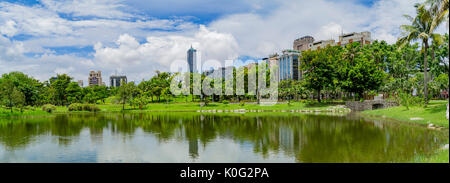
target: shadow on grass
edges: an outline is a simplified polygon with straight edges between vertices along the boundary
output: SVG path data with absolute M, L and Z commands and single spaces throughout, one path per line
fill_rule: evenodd
M 338 102 L 320 102 L 322 103 L 315 102 L 308 102 L 310 103 L 306 103 L 305 106 L 308 107 L 326 107 L 336 105 L 342 105 L 346 103 Z
M 427 112 L 434 113 L 438 113 L 446 111 L 446 104 L 438 104 L 431 106 L 430 105 L 424 110 Z

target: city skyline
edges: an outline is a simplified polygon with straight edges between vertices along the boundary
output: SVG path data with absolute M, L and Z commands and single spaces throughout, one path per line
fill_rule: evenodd
M 215 59 L 222 61 L 228 59 L 257 60 L 265 57 L 269 54 L 292 48 L 292 41 L 304 35 L 310 35 L 319 40 L 337 39 L 341 33 L 359 32 L 368 31 L 372 33 L 372 40 L 385 40 L 392 44 L 400 34 L 399 26 L 408 22 L 401 15 L 415 13 L 413 5 L 415 1 L 388 0 L 366 1 L 351 0 L 332 3 L 322 0 L 312 2 L 308 1 L 249 1 L 245 2 L 235 1 L 213 5 L 200 0 L 189 3 L 177 2 L 168 7 L 158 0 L 145 3 L 134 1 L 89 1 L 83 0 L 75 2 L 70 0 L 60 1 L 43 0 L 33 1 L 24 0 L 19 2 L 7 0 L 0 2 L 0 73 L 7 73 L 13 71 L 21 71 L 43 81 L 59 73 L 65 73 L 88 84 L 86 75 L 92 70 L 101 70 L 105 76 L 110 76 L 117 70 L 127 74 L 129 80 L 138 82 L 153 76 L 156 70 L 169 71 L 170 62 L 177 60 L 185 60 L 186 51 L 191 45 L 202 52 L 202 60 Z M 203 11 L 209 7 L 224 7 L 220 11 L 216 8 L 213 12 Z M 82 7 L 91 7 L 92 11 Z M 37 21 L 30 22 L 29 18 Z

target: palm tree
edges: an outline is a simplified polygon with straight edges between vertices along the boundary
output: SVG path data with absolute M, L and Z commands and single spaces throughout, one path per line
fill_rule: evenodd
M 430 11 L 434 14 L 432 23 L 430 28 L 432 33 L 439 25 L 441 25 L 446 19 L 448 24 L 448 18 L 449 4 L 449 0 L 427 0 L 426 3 L 430 5 Z
M 424 97 L 426 104 L 428 101 L 428 64 L 427 55 L 429 47 L 429 41 L 431 40 L 434 42 L 440 42 L 439 39 L 442 39 L 441 35 L 433 33 L 434 30 L 432 28 L 433 18 L 435 14 L 433 12 L 426 9 L 424 4 L 415 4 L 417 14 L 415 18 L 408 15 L 403 16 L 413 23 L 410 25 L 402 25 L 401 28 L 403 31 L 403 37 L 399 38 L 398 42 L 399 48 L 401 48 L 407 45 L 412 41 L 421 40 L 423 45 L 422 50 L 424 54 Z

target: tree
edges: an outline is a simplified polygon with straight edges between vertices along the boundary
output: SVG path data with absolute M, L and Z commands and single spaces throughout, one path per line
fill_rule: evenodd
M 417 14 L 415 18 L 408 15 L 404 15 L 404 17 L 411 21 L 411 25 L 402 25 L 401 28 L 403 31 L 403 37 L 400 38 L 397 43 L 401 48 L 412 41 L 421 40 L 423 45 L 422 50 L 424 54 L 424 62 L 423 66 L 424 76 L 424 99 L 427 104 L 428 100 L 428 60 L 427 56 L 430 42 L 428 41 L 433 40 L 433 42 L 442 42 L 438 39 L 442 39 L 442 36 L 433 33 L 434 30 L 432 26 L 433 20 L 435 16 L 432 11 L 428 11 L 424 5 L 416 4 L 416 10 Z
M 318 102 L 321 102 L 321 90 L 326 87 L 330 87 L 338 84 L 337 79 L 337 65 L 341 57 L 342 50 L 340 46 L 329 46 L 325 48 L 313 51 L 307 51 L 303 52 L 302 57 L 303 55 L 302 69 L 306 71 L 304 75 L 304 78 L 306 82 L 306 87 L 312 90 L 317 92 L 317 98 Z M 356 54 L 354 53 L 350 53 L 351 49 L 346 51 L 350 51 L 346 53 L 348 59 L 353 60 Z
M 67 97 L 67 101 L 70 103 L 80 103 L 82 99 L 82 89 L 78 84 L 77 82 L 71 82 L 66 89 Z
M 118 90 L 117 94 L 123 106 L 123 110 L 125 110 L 125 104 L 130 101 L 133 97 L 134 92 L 135 94 L 136 87 L 134 83 L 135 82 L 130 82 L 126 84 L 123 82 L 122 81 L 121 85 Z
M 430 11 L 434 13 L 433 14 L 432 23 L 430 27 L 432 33 L 439 25 L 441 25 L 446 19 L 448 23 L 449 0 L 427 0 L 426 3 L 430 5 Z
M 14 88 L 12 93 L 13 103 L 14 101 L 14 106 L 18 107 L 19 108 L 21 113 L 23 112 L 23 108 L 26 104 L 26 101 L 25 96 L 22 92 L 17 89 Z
M 8 79 L 12 81 L 13 85 L 21 92 L 25 95 L 25 101 L 26 105 L 35 105 L 38 103 L 39 97 L 40 88 L 42 88 L 42 83 L 39 83 L 39 81 L 23 73 L 19 72 L 11 72 L 7 74 L 3 74 L 2 78 Z
M 60 105 L 65 105 L 67 102 L 67 97 L 66 88 L 68 87 L 71 82 L 72 78 L 65 74 L 60 75 L 58 74 L 56 78 L 54 78 L 50 79 L 50 83 L 51 87 L 55 89 L 55 104 Z
M 362 97 L 364 92 L 372 90 L 378 90 L 382 84 L 385 77 L 385 72 L 379 68 L 381 64 L 377 64 L 373 54 L 366 49 L 362 49 L 360 54 L 354 56 L 356 57 L 344 59 L 339 66 L 339 80 L 341 81 L 341 85 L 342 89 L 348 92 L 352 92 L 357 94 L 358 99 Z M 355 43 L 347 45 L 345 49 L 354 49 L 354 47 L 359 47 L 359 43 Z
M 22 112 L 22 109 L 25 104 L 25 97 L 23 93 L 17 89 L 12 80 L 3 77 L 0 87 L 1 100 L 4 105 L 9 108 L 11 113 L 13 113 L 13 107 L 20 107 L 20 108 Z

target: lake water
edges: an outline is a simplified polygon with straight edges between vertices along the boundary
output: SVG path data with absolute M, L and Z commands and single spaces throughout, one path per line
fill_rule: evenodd
M 44 117 L 40 116 L 26 117 L 0 118 L 0 162 L 308 162 L 408 162 L 417 154 L 428 155 L 448 141 L 448 131 L 430 130 L 422 126 L 394 122 L 363 119 L 357 115 L 336 116 L 281 113 L 212 114 L 186 113 L 112 113 L 80 114 L 60 114 Z

